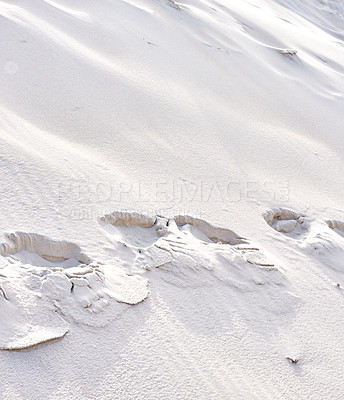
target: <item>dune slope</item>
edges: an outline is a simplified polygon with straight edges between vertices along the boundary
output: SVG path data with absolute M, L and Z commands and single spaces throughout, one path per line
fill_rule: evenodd
M 0 350 L 1 399 L 187 399 L 340 399 L 343 391 L 344 322 L 344 169 L 343 165 L 344 63 L 344 8 L 342 0 L 196 0 L 36 0 L 0 0 Z

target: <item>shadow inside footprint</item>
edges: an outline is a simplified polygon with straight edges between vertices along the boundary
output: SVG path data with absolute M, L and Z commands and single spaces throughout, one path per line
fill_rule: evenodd
M 174 219 L 175 222 L 178 227 L 182 227 L 182 230 L 186 230 L 198 239 L 205 241 L 217 243 L 221 243 L 226 244 L 235 245 L 247 243 L 245 239 L 239 236 L 234 232 L 228 229 L 216 227 L 205 221 L 201 219 L 195 218 L 187 215 L 185 216 L 175 216 Z
M 65 241 L 58 241 L 52 240 L 46 236 L 33 233 L 15 232 L 16 233 L 7 234 L 5 243 L 1 243 L 0 252 L 1 256 L 9 257 L 24 264 L 29 264 L 40 267 L 55 267 L 57 266 L 66 268 L 71 267 L 75 267 L 80 264 L 89 264 L 91 261 L 81 250 L 79 246 L 73 243 Z
M 264 218 L 268 225 L 278 232 L 283 233 L 290 237 L 294 238 L 298 238 L 303 236 L 307 234 L 308 230 L 307 224 L 303 215 L 287 209 L 277 209 L 268 211 L 264 214 Z
M 146 229 L 153 227 L 156 223 L 158 217 L 151 217 L 134 212 L 113 212 L 113 213 L 105 215 L 99 218 L 99 222 L 102 227 L 110 236 L 116 242 L 136 247 L 144 247 L 152 245 L 159 237 L 155 229 Z

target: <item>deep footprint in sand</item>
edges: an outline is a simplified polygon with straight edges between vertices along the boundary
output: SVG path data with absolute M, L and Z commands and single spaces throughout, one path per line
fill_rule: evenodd
M 0 287 L 0 307 L 2 318 L 2 327 L 0 331 L 0 350 L 20 350 L 27 349 L 40 344 L 63 338 L 70 328 L 71 322 L 93 326 L 102 326 L 111 318 L 115 318 L 125 311 L 128 306 L 136 304 L 144 300 L 149 294 L 146 278 L 130 276 L 110 265 L 104 266 L 98 266 L 84 253 L 78 245 L 71 242 L 54 240 L 42 235 L 31 233 L 16 232 L 5 236 L 4 243 L 0 244 L 1 262 Z
M 200 231 L 210 241 L 216 243 L 220 243 L 233 245 L 242 244 L 246 243 L 246 240 L 238 235 L 234 232 L 228 229 L 216 227 L 205 221 L 201 219 L 196 218 L 189 216 L 184 216 L 180 215 L 173 218 L 178 227 L 182 230 L 184 226 L 189 232 L 198 238 L 201 238 Z
M 17 232 L 5 235 L 5 242 L 1 244 L 0 251 L 1 255 L 23 263 L 41 267 L 52 267 L 56 266 L 63 267 L 74 267 L 80 264 L 88 264 L 92 261 L 87 255 L 83 253 L 78 245 L 67 241 L 59 241 L 53 240 L 43 235 L 32 233 Z
M 171 221 L 174 221 L 181 231 L 187 231 L 198 239 L 208 242 L 221 243 L 234 245 L 246 243 L 245 239 L 228 229 L 213 226 L 204 220 L 185 215 L 176 216 L 170 219 L 162 216 L 157 216 L 151 217 L 134 212 L 114 212 L 99 218 L 99 223 L 109 232 L 118 233 L 118 239 L 126 240 L 129 244 L 136 245 L 152 244 L 161 236 L 165 235 L 168 231 L 168 227 Z M 153 230 L 143 229 L 155 227 Z
M 157 233 L 155 230 L 147 229 L 152 227 L 156 224 L 157 217 L 151 217 L 134 212 L 115 212 L 103 216 L 98 219 L 98 221 L 108 235 L 115 241 L 124 245 L 128 244 L 129 245 L 138 247 L 143 246 L 143 247 L 153 244 L 157 239 Z
M 297 213 L 291 210 L 285 209 L 273 209 L 275 210 L 270 210 L 264 214 L 264 218 L 270 227 L 279 232 L 285 234 L 290 237 L 297 239 L 306 235 L 308 231 L 308 224 L 305 219 L 305 215 Z
M 133 273 L 149 274 L 151 285 L 157 285 L 154 289 L 159 291 L 162 281 L 166 284 L 181 288 L 186 288 L 188 295 L 192 296 L 200 290 L 210 291 L 220 283 L 230 298 L 238 296 L 238 291 L 242 296 L 243 302 L 257 308 L 257 312 L 265 318 L 271 320 L 281 313 L 290 312 L 283 305 L 297 302 L 290 293 L 287 279 L 279 268 L 268 256 L 249 240 L 228 229 L 214 226 L 204 220 L 188 216 L 178 216 L 170 218 L 159 216 L 150 217 L 148 224 L 146 216 L 135 213 L 114 212 L 99 219 L 100 224 L 106 233 L 112 232 L 108 237 L 112 242 L 117 255 L 120 248 L 121 257 L 136 255 L 132 261 Z M 265 304 L 270 299 L 277 298 L 281 300 L 275 309 L 262 308 L 257 304 Z M 118 240 L 127 245 L 118 248 Z M 265 301 L 254 301 L 260 295 Z
M 253 245 L 245 238 L 228 229 L 214 226 L 204 220 L 185 215 L 181 215 L 170 218 L 159 216 L 149 217 L 135 213 L 123 212 L 115 212 L 99 219 L 100 224 L 108 233 L 114 227 L 118 235 L 110 237 L 115 241 L 126 242 L 126 247 L 121 250 L 137 254 L 133 264 L 139 268 L 168 270 L 174 274 L 176 273 L 185 277 L 184 282 L 179 283 L 183 285 L 189 285 L 186 277 L 191 270 L 198 268 L 200 277 L 209 268 L 206 263 L 212 264 L 212 260 L 205 261 L 212 252 L 215 258 L 220 254 L 228 253 L 235 258 L 239 258 L 249 264 L 265 270 L 279 270 L 274 264 L 260 249 Z M 180 270 L 181 258 L 188 260 L 186 268 Z
M 0 306 L 2 313 L 2 328 L 0 332 L 0 350 L 23 350 L 44 343 L 62 338 L 69 331 L 69 325 L 59 314 L 55 312 L 58 308 L 57 303 L 59 299 L 66 298 L 70 294 L 73 283 L 64 273 L 64 268 L 74 268 L 81 263 L 85 264 L 91 261 L 76 244 L 70 242 L 52 240 L 45 236 L 33 233 L 17 232 L 5 235 L 5 240 L 0 246 L 0 253 L 3 258 L 3 266 L 1 270 L 0 287 Z M 53 286 L 48 284 L 54 280 Z

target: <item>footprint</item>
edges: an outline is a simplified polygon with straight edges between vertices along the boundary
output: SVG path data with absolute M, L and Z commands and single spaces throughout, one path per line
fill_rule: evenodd
M 301 239 L 298 243 L 300 248 L 319 269 L 318 273 L 323 279 L 327 276 L 332 282 L 337 282 L 343 280 L 344 268 L 344 247 L 343 243 L 344 233 L 344 222 L 337 220 L 323 220 L 314 218 L 310 219 L 293 211 L 284 209 L 269 210 L 264 215 L 265 221 L 274 229 L 293 239 Z
M 158 238 L 158 234 L 155 230 L 147 229 L 153 227 L 157 221 L 157 216 L 151 217 L 134 212 L 115 212 L 103 216 L 98 219 L 99 223 L 108 235 L 117 243 L 121 243 L 125 246 L 127 245 L 136 247 L 136 248 L 148 246 L 155 242 Z
M 179 216 L 174 216 L 174 220 L 178 227 L 192 226 L 197 229 L 190 230 L 190 233 L 194 235 L 199 239 L 201 239 L 202 235 L 196 233 L 198 230 L 204 235 L 211 241 L 217 243 L 221 243 L 234 245 L 246 243 L 245 239 L 239 236 L 232 231 L 227 229 L 223 228 L 216 227 L 201 219 L 196 218 L 189 216 Z
M 91 261 L 89 257 L 82 252 L 79 246 L 73 243 L 65 241 L 55 241 L 45 236 L 33 233 L 15 232 L 5 236 L 5 243 L 1 244 L 0 249 L 0 253 L 2 256 L 9 257 L 24 264 L 29 264 L 40 267 L 54 267 L 58 266 L 63 267 L 72 267 L 81 264 L 89 264 Z
M 0 305 L 6 329 L 0 329 L 0 349 L 23 349 L 63 337 L 74 322 L 91 326 L 104 326 L 110 320 L 120 315 L 130 306 L 144 301 L 149 295 L 147 274 L 151 271 L 151 282 L 158 280 L 156 291 L 160 288 L 161 279 L 166 283 L 182 288 L 217 287 L 219 282 L 227 289 L 230 296 L 237 296 L 237 290 L 243 295 L 243 302 L 252 305 L 253 298 L 263 296 L 260 302 L 253 304 L 265 304 L 268 297 L 289 300 L 288 281 L 279 269 L 253 243 L 228 229 L 214 226 L 202 219 L 181 215 L 171 218 L 160 216 L 148 216 L 133 212 L 115 212 L 99 218 L 99 223 L 115 249 L 114 254 L 120 262 L 99 266 L 87 256 L 77 244 L 65 241 L 57 241 L 39 234 L 18 232 L 7 235 L 0 248 L 2 266 L 0 280 Z M 297 225 L 301 216 L 275 212 L 272 216 L 270 226 L 291 218 Z M 281 308 L 276 309 L 261 309 L 268 319 L 277 315 Z M 121 265 L 121 260 L 132 260 L 130 275 Z M 264 293 L 257 292 L 257 285 L 266 287 Z
M 98 266 L 83 252 L 79 246 L 71 242 L 53 240 L 45 236 L 33 233 L 16 232 L 5 236 L 5 241 L 0 245 L 1 263 L 0 286 L 0 305 L 2 324 L 0 331 L 0 350 L 17 350 L 26 349 L 46 342 L 63 338 L 69 330 L 72 322 L 92 326 L 104 326 L 108 321 L 121 315 L 129 306 L 137 304 L 146 299 L 149 294 L 147 279 L 143 277 L 129 276 L 122 270 L 112 265 Z
M 117 254 L 117 242 L 126 240 L 127 246 L 122 248 L 121 258 L 128 254 L 136 254 L 136 258 L 132 263 L 134 276 L 141 274 L 148 274 L 152 291 L 166 290 L 166 284 L 174 286 L 181 290 L 179 294 L 183 299 L 186 292 L 181 289 L 187 289 L 188 302 L 194 296 L 196 302 L 200 293 L 207 295 L 217 292 L 220 284 L 222 294 L 225 293 L 225 297 L 232 300 L 240 297 L 241 307 L 247 311 L 253 308 L 264 319 L 279 323 L 281 314 L 289 314 L 292 308 L 284 306 L 297 303 L 297 299 L 291 294 L 287 278 L 269 257 L 249 240 L 228 229 L 215 226 L 202 219 L 181 215 L 170 218 L 159 216 L 150 218 L 148 224 L 146 217 L 131 213 L 119 214 L 115 212 L 108 217 L 98 219 L 104 229 L 113 228 L 118 229 L 118 236 L 110 236 Z M 274 304 L 273 308 L 265 307 L 267 303 Z M 276 298 L 281 299 L 277 303 L 271 300 Z M 138 247 L 138 241 L 146 245 Z M 138 233 L 142 239 L 135 237 Z M 174 301 L 178 305 L 179 298 Z M 227 307 L 232 307 L 230 302 Z
M 308 224 L 303 214 L 299 214 L 293 211 L 286 209 L 275 209 L 267 212 L 263 215 L 265 220 L 268 224 L 270 226 L 277 231 L 285 234 L 290 237 L 297 238 L 301 237 L 307 234 L 308 230 Z
M 330 228 L 335 232 L 342 237 L 344 237 L 344 222 L 336 220 L 328 220 L 326 222 L 329 227 Z
M 228 229 L 214 226 L 204 220 L 186 215 L 179 215 L 169 219 L 162 216 L 149 217 L 137 213 L 123 212 L 115 212 L 99 218 L 99 222 L 106 231 L 113 234 L 112 238 L 115 242 L 126 243 L 126 251 L 136 254 L 136 262 L 141 265 L 146 261 L 149 269 L 162 267 L 171 264 L 174 254 L 177 253 L 195 257 L 198 252 L 198 245 L 216 245 L 215 248 L 219 251 L 225 251 L 227 247 L 217 247 L 220 245 L 228 245 L 248 263 L 268 267 L 274 267 L 273 263 L 268 261 L 265 255 L 257 248 L 249 244 L 248 240 L 238 235 L 234 232 Z
M 256 247 L 250 244 L 248 240 L 227 229 L 214 226 L 204 220 L 188 216 L 179 215 L 169 219 L 162 216 L 152 217 L 147 225 L 145 216 L 140 216 L 136 213 L 115 213 L 109 218 L 101 218 L 99 222 L 103 225 L 105 220 L 122 225 L 122 236 L 117 240 L 126 240 L 128 244 L 126 251 L 131 251 L 135 244 L 128 236 L 136 234 L 131 229 L 137 222 L 139 229 L 144 224 L 146 235 L 151 239 L 145 248 L 140 248 L 136 260 L 136 266 L 149 270 L 156 269 L 167 271 L 173 274 L 183 276 L 183 282 L 178 282 L 178 285 L 189 285 L 187 276 L 190 271 L 198 270 L 200 277 L 205 272 L 213 269 L 207 265 L 213 265 L 210 254 L 216 259 L 220 254 L 230 254 L 232 258 L 256 267 L 261 270 L 268 271 L 279 270 L 269 258 Z M 207 284 L 210 280 L 205 280 Z

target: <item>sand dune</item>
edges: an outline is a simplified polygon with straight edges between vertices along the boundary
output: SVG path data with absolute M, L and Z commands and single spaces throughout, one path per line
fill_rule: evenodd
M 0 347 L 1 399 L 223 399 L 341 399 L 343 390 L 344 184 L 343 162 L 344 62 L 344 8 L 342 0 L 244 0 L 240 1 L 208 0 L 94 0 L 0 0 L 0 323 Z

